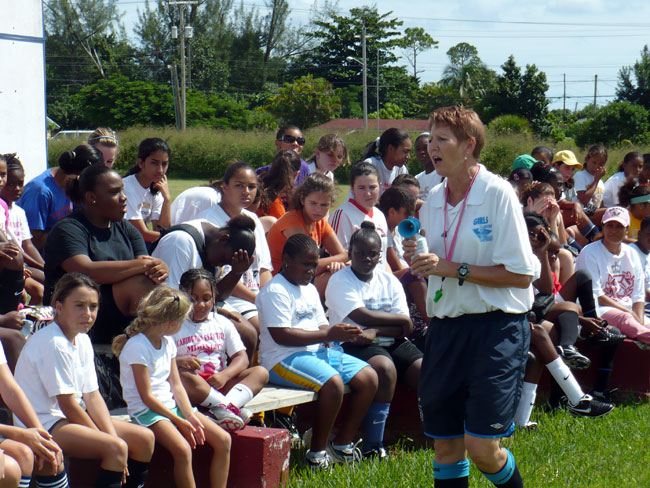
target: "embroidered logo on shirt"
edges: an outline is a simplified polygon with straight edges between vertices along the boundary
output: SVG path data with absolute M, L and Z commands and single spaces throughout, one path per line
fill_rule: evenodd
M 474 226 L 473 231 L 478 238 L 480 242 L 489 242 L 493 240 L 492 231 L 492 224 L 488 223 L 488 216 L 478 217 L 479 218 L 474 219 L 473 224 Z

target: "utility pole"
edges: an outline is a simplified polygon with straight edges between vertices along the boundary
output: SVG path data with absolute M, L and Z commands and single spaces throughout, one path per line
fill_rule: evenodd
M 598 76 L 596 73 L 595 77 L 594 94 L 594 103 L 593 101 L 594 111 L 595 111 L 597 107 L 597 82 Z
M 377 123 L 377 130 L 380 130 L 380 125 L 379 104 L 379 46 L 377 49 L 377 63 L 376 84 L 376 103 Z
M 176 126 L 181 130 L 185 130 L 186 126 L 186 91 L 187 87 L 186 78 L 185 40 L 186 34 L 186 30 L 184 20 L 184 11 L 186 5 L 196 5 L 200 3 L 196 0 L 186 1 L 174 1 L 168 0 L 167 2 L 168 6 L 178 6 L 179 12 L 179 24 L 178 28 L 180 44 L 179 48 L 180 52 L 180 71 L 181 69 L 180 91 L 178 103 L 179 107 L 180 119 Z
M 563 120 L 567 121 L 566 120 L 566 74 L 564 74 L 563 77 L 564 92 L 563 97 Z
M 364 130 L 368 130 L 368 115 L 367 92 L 367 67 L 366 44 L 366 27 L 364 22 L 362 30 L 362 51 L 363 81 L 363 103 L 364 125 Z
M 180 120 L 181 122 L 179 102 L 180 98 L 178 93 L 179 89 L 178 85 L 177 68 L 175 64 L 173 65 L 168 65 L 168 69 L 170 69 L 172 82 L 172 87 L 174 102 L 175 115 L 176 125 L 176 129 L 180 131 Z

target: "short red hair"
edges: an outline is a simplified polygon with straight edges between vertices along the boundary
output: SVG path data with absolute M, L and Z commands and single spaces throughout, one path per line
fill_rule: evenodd
M 485 144 L 485 129 L 478 115 L 474 111 L 457 106 L 439 108 L 431 112 L 429 116 L 429 132 L 434 126 L 439 125 L 448 127 L 461 142 L 471 138 L 475 140 L 476 144 L 472 154 L 477 160 Z

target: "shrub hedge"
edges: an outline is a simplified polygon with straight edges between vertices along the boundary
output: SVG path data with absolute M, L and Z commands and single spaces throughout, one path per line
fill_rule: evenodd
M 138 143 L 148 137 L 160 137 L 168 141 L 172 151 L 172 156 L 169 171 L 170 177 L 191 178 L 219 179 L 230 162 L 238 160 L 248 161 L 255 167 L 269 164 L 275 153 L 274 139 L 275 131 L 228 131 L 203 128 L 191 128 L 182 133 L 170 128 L 133 127 L 119 133 L 120 151 L 117 162 L 118 171 L 123 172 L 136 163 Z M 569 149 L 574 151 L 579 160 L 583 161 L 583 153 L 570 138 L 557 144 L 539 139 L 530 134 L 517 134 L 499 135 L 488 129 L 486 146 L 482 153 L 482 162 L 493 172 L 507 177 L 512 162 L 517 155 L 530 152 L 536 145 L 548 145 L 556 150 Z M 359 160 L 367 143 L 376 138 L 380 133 L 374 129 L 366 132 L 356 131 L 339 133 L 346 141 L 352 162 Z M 635 150 L 650 153 L 650 146 L 621 145 L 609 149 L 608 174 L 612 174 L 626 153 Z M 76 140 L 62 139 L 51 141 L 48 146 L 48 157 L 50 166 L 55 166 L 57 158 L 62 152 L 79 144 Z M 327 132 L 320 130 L 308 130 L 305 135 L 307 140 L 302 156 L 307 158 L 312 155 L 319 138 Z M 408 164 L 409 171 L 413 174 L 419 173 L 423 168 L 413 155 Z M 335 173 L 339 182 L 347 182 L 347 168 L 341 167 Z M 417 137 L 418 132 L 411 132 L 412 141 Z

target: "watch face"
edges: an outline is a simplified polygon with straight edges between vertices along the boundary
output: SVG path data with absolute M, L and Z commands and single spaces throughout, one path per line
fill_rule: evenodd
M 469 274 L 469 270 L 468 265 L 464 264 L 463 264 L 458 268 L 457 272 L 460 277 L 465 277 Z

